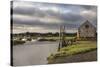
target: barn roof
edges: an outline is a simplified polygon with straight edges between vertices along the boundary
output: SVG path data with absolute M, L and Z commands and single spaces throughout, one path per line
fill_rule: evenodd
M 87 20 L 85 22 L 79 26 L 79 28 L 85 24 L 87 24 L 87 23 L 91 25 L 92 25 L 92 28 L 93 26 L 96 30 L 96 28 L 92 23 Z

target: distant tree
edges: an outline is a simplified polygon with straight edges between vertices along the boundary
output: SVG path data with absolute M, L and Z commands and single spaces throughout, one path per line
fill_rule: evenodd
M 59 36 L 59 33 L 57 32 L 53 34 L 55 35 L 53 36 Z

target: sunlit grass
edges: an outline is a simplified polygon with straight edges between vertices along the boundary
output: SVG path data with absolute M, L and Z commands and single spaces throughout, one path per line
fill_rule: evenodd
M 49 62 L 50 62 L 57 58 L 70 56 L 73 55 L 77 54 L 84 53 L 94 50 L 98 49 L 97 48 L 96 42 L 94 41 L 78 41 L 76 45 L 73 45 L 61 48 L 60 51 L 59 51 L 56 53 L 51 55 L 47 58 Z

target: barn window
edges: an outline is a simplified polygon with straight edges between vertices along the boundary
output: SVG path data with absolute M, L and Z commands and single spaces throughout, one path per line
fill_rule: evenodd
M 89 28 L 89 25 L 85 25 L 85 28 Z

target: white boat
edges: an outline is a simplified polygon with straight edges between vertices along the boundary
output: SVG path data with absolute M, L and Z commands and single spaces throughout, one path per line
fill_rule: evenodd
M 39 37 L 36 39 L 39 40 L 43 38 Z
M 33 39 L 30 41 L 34 41 L 33 42 L 37 41 L 37 39 Z
M 27 41 L 27 39 L 23 38 L 22 41 Z

